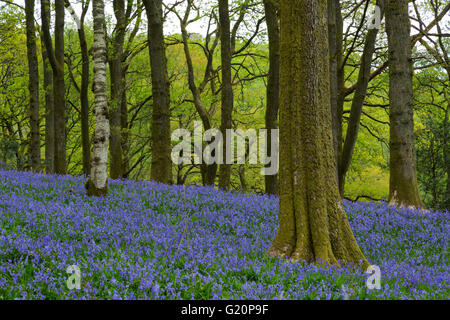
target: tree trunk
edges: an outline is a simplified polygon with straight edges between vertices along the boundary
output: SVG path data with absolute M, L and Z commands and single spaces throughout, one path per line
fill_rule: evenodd
M 80 91 L 81 113 L 81 129 L 82 143 L 83 165 L 83 171 L 85 175 L 89 175 L 90 171 L 90 147 L 89 120 L 89 102 L 88 98 L 89 80 L 89 56 L 84 27 L 84 18 L 90 1 L 84 4 L 83 10 L 81 18 L 78 17 L 70 4 L 69 0 L 65 0 L 65 5 L 68 9 L 77 25 L 78 29 L 78 34 L 82 58 L 82 63 L 81 86 Z
M 329 264 L 361 264 L 366 267 L 368 263 L 358 246 L 354 237 L 340 199 L 337 182 L 333 142 L 332 123 L 330 111 L 330 84 L 327 21 L 327 0 L 281 0 L 280 93 L 280 178 L 279 186 L 280 208 L 280 222 L 278 232 L 269 250 L 268 255 L 290 258 L 295 261 L 318 262 Z
M 444 148 L 443 146 L 444 154 L 444 160 L 447 176 L 446 193 L 445 191 L 444 198 L 444 209 L 450 211 L 450 148 L 449 119 L 450 105 L 450 101 L 446 100 L 448 101 L 444 119 Z M 450 76 L 450 73 L 447 74 Z
M 279 128 L 278 127 L 279 93 L 280 51 L 280 34 L 277 9 L 271 0 L 264 0 L 265 13 L 268 32 L 269 44 L 269 70 L 267 86 L 267 102 L 265 118 L 265 126 L 268 131 L 267 140 L 269 143 L 267 144 L 269 157 L 271 155 L 271 148 L 272 146 L 270 142 L 272 139 L 271 130 Z M 277 194 L 277 174 L 273 175 L 265 175 L 265 192 L 268 194 Z
M 330 96 L 332 120 L 333 139 L 336 167 L 337 169 L 342 150 L 342 124 L 344 97 L 344 82 L 343 49 L 342 39 L 343 35 L 343 26 L 340 2 L 339 0 L 328 0 L 328 30 L 330 74 Z
M 372 59 L 375 48 L 375 43 L 379 29 L 374 28 L 369 30 L 366 36 L 364 48 L 360 63 L 360 67 L 357 81 L 355 94 L 354 94 L 350 113 L 345 140 L 339 164 L 338 173 L 339 188 L 341 197 L 344 197 L 345 178 L 351 163 L 354 147 L 356 143 L 359 130 L 361 117 L 363 106 L 367 91 L 372 63 Z M 377 3 L 381 10 L 381 17 L 384 15 L 384 0 L 378 0 Z
M 151 179 L 155 181 L 168 184 L 172 184 L 171 142 L 170 139 L 170 84 L 168 78 L 163 29 L 162 10 L 162 0 L 144 0 L 148 21 L 148 31 L 149 49 L 152 83 L 153 107 L 151 131 L 152 139 L 152 152 Z
M 41 47 L 43 66 L 43 73 L 44 81 L 43 85 L 45 92 L 45 153 L 46 173 L 50 174 L 54 172 L 53 164 L 54 158 L 54 112 L 53 89 L 53 78 L 52 71 L 45 45 L 43 38 L 41 36 Z
M 94 110 L 96 118 L 96 125 L 93 140 L 93 157 L 91 165 L 91 174 L 86 184 L 87 196 L 105 196 L 107 193 L 107 172 L 108 148 L 110 132 L 108 116 L 107 80 L 106 71 L 106 46 L 104 25 L 105 21 L 104 12 L 104 0 L 93 0 L 94 37 L 93 51 L 94 59 L 94 101 L 95 105 Z
M 55 50 L 53 51 L 52 39 L 49 31 L 50 9 L 49 0 L 41 0 L 42 29 L 47 53 L 53 72 L 53 87 L 54 109 L 54 169 L 55 173 L 62 174 L 66 174 L 66 130 L 65 107 L 65 95 L 64 72 L 64 1 L 55 1 Z
M 67 169 L 66 166 L 66 125 L 65 94 L 64 71 L 64 21 L 65 9 L 63 1 L 55 1 L 55 59 L 57 70 L 56 75 L 54 72 L 54 114 L 55 136 L 55 172 L 59 174 L 65 174 Z
M 408 12 L 408 0 L 388 0 L 386 7 L 386 26 L 388 38 L 389 56 L 389 87 L 390 109 L 390 179 L 389 202 L 393 205 L 403 206 L 424 207 L 419 195 L 416 174 L 416 167 L 414 141 L 413 101 L 412 80 L 412 63 L 410 33 L 410 22 Z
M 229 189 L 231 174 L 231 165 L 227 164 L 226 153 L 227 145 L 226 140 L 232 138 L 227 135 L 226 130 L 232 128 L 233 95 L 231 69 L 232 54 L 231 49 L 231 45 L 230 22 L 228 0 L 219 0 L 219 21 L 220 29 L 221 51 L 222 86 L 221 97 L 221 131 L 223 136 L 222 153 L 222 163 L 219 169 L 219 188 L 225 190 Z
M 112 42 L 112 52 L 109 63 L 110 67 L 111 91 L 111 98 L 110 121 L 111 127 L 110 150 L 110 177 L 114 179 L 122 178 L 124 173 L 121 134 L 122 114 L 121 110 L 122 104 L 122 98 L 124 94 L 123 69 L 122 65 L 123 51 L 127 21 L 125 13 L 125 0 L 113 0 L 114 13 L 117 21 Z
M 30 116 L 30 126 L 31 136 L 29 148 L 32 170 L 36 171 L 40 171 L 41 167 L 40 135 L 39 126 L 39 74 L 35 31 L 34 16 L 35 0 L 25 0 L 26 22 L 27 48 L 27 56 L 28 62 L 30 106 L 29 112 Z
M 199 115 L 202 122 L 203 128 L 206 131 L 212 128 L 210 116 L 207 111 L 203 104 L 201 97 L 201 91 L 197 86 L 195 82 L 195 76 L 194 69 L 189 46 L 189 38 L 186 27 L 187 20 L 189 19 L 189 12 L 186 12 L 184 19 L 180 23 L 181 32 L 183 41 L 183 45 L 188 73 L 188 85 L 193 97 L 193 102 L 197 112 Z M 203 162 L 202 162 L 200 166 L 202 178 L 203 185 L 214 185 L 217 172 L 217 164 L 215 163 L 209 165 Z M 206 73 L 209 73 L 209 63 L 207 67 Z M 206 81 L 202 84 L 206 85 Z M 203 152 L 204 148 L 200 151 Z M 188 8 L 190 11 L 190 6 Z
M 126 90 L 124 90 L 122 97 L 121 108 L 120 106 L 121 114 L 121 133 L 122 155 L 122 161 L 123 173 L 122 178 L 128 178 L 130 168 L 129 167 L 129 146 L 128 121 L 128 112 L 127 99 Z M 126 86 L 125 71 L 123 75 L 123 80 L 124 86 Z

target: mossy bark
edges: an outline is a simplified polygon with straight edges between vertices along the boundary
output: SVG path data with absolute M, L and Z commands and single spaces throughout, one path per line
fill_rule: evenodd
M 354 237 L 340 199 L 337 181 L 330 108 L 330 88 L 327 19 L 327 0 L 281 0 L 281 43 L 280 104 L 280 178 L 279 182 L 280 214 L 279 230 L 269 250 L 268 255 L 290 258 L 295 261 L 318 262 L 337 265 L 350 264 L 368 266 L 368 262 L 362 253 Z
M 410 33 L 410 22 L 408 12 L 408 0 L 388 0 L 386 4 L 386 28 L 388 37 L 389 57 L 389 88 L 390 110 L 390 179 L 389 202 L 393 205 L 412 207 L 424 207 L 419 195 L 416 173 L 416 164 L 414 142 L 414 123 L 413 114 L 412 63 Z
M 41 171 L 41 154 L 40 141 L 39 118 L 39 66 L 37 56 L 34 16 L 35 2 L 34 0 L 26 0 L 25 5 L 26 19 L 27 53 L 29 77 L 29 82 L 28 86 L 29 90 L 29 97 L 30 107 L 29 111 L 30 119 L 30 128 L 31 136 L 29 148 L 32 170 L 37 171 Z

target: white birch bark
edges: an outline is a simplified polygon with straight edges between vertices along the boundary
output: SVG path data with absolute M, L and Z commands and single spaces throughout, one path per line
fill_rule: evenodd
M 95 104 L 94 111 L 96 118 L 96 125 L 93 140 L 93 153 L 90 179 L 95 187 L 94 194 L 99 195 L 106 192 L 107 184 L 107 173 L 108 145 L 110 133 L 110 129 L 108 117 L 107 83 L 106 64 L 106 47 L 104 29 L 104 0 L 93 0 L 94 36 L 93 52 L 94 60 L 94 100 Z

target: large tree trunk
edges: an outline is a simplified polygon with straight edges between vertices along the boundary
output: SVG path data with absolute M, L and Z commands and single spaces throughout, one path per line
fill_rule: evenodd
M 53 51 L 52 39 L 50 33 L 50 29 L 49 25 L 50 15 L 49 0 L 41 0 L 42 29 L 47 53 L 53 72 L 53 85 L 54 107 L 54 169 L 55 173 L 62 174 L 66 174 L 66 130 L 65 107 L 65 95 L 64 72 L 64 1 L 55 1 L 55 50 Z
M 152 83 L 153 107 L 151 131 L 152 139 L 152 152 L 151 179 L 158 182 L 169 184 L 173 182 L 172 175 L 171 148 L 170 133 L 170 84 L 168 78 L 163 29 L 162 10 L 162 0 L 144 0 L 148 21 L 148 31 L 149 49 Z
M 410 22 L 408 12 L 408 0 L 388 0 L 386 6 L 386 26 L 388 38 L 389 54 L 389 87 L 390 109 L 390 179 L 389 202 L 394 205 L 405 206 L 424 207 L 419 196 L 416 174 L 416 166 L 414 142 L 413 98 L 412 83 L 412 63 L 410 33 Z
M 231 49 L 230 19 L 229 14 L 228 0 L 219 0 L 219 22 L 220 28 L 221 50 L 222 87 L 221 96 L 221 131 L 223 136 L 222 153 L 222 163 L 219 169 L 219 188 L 225 190 L 229 189 L 231 173 L 231 164 L 227 164 L 226 154 L 227 145 L 226 140 L 232 138 L 227 135 L 226 130 L 232 128 L 233 95 L 231 69 L 232 54 Z
M 372 63 L 372 58 L 375 51 L 375 44 L 379 30 L 374 28 L 369 30 L 366 36 L 364 48 L 360 63 L 360 67 L 356 86 L 356 90 L 352 102 L 345 140 L 339 164 L 338 177 L 340 194 L 342 198 L 344 194 L 345 178 L 351 163 L 354 147 L 357 140 L 363 106 L 367 91 Z M 380 8 L 382 17 L 384 13 L 384 0 L 378 0 L 377 4 Z
M 54 156 L 54 112 L 53 89 L 53 78 L 52 71 L 45 45 L 43 38 L 41 36 L 41 47 L 43 66 L 43 76 L 44 78 L 43 85 L 45 92 L 45 153 L 46 173 L 50 174 L 54 172 L 53 166 Z
M 267 86 L 267 102 L 265 118 L 265 126 L 268 131 L 267 141 L 268 153 L 271 157 L 272 147 L 271 140 L 272 142 L 271 130 L 278 128 L 279 91 L 280 54 L 280 34 L 277 10 L 274 3 L 270 0 L 264 0 L 265 13 L 268 32 L 269 44 L 269 70 Z M 268 194 L 277 194 L 277 174 L 273 175 L 265 175 L 265 192 Z
M 30 108 L 29 112 L 30 116 L 30 126 L 31 136 L 29 148 L 31 162 L 31 166 L 34 171 L 40 171 L 41 167 L 40 137 L 39 124 L 39 74 L 35 31 L 34 16 L 35 0 L 25 0 L 26 22 L 27 48 L 27 53 L 29 76 L 29 94 Z
M 278 232 L 268 252 L 271 255 L 309 262 L 320 262 L 337 265 L 341 263 L 368 266 L 368 263 L 358 246 L 354 237 L 340 199 L 337 182 L 333 142 L 332 123 L 330 111 L 330 87 L 327 21 L 327 0 L 281 0 L 281 25 L 280 116 L 280 178 L 279 186 L 280 208 L 280 222 Z
M 89 80 L 89 56 L 84 27 L 84 17 L 87 12 L 90 0 L 85 3 L 82 9 L 83 11 L 81 17 L 77 16 L 72 7 L 69 0 L 65 0 L 65 5 L 72 16 L 77 25 L 82 59 L 82 68 L 80 92 L 81 110 L 81 129 L 82 143 L 83 165 L 83 171 L 85 175 L 89 175 L 90 171 L 90 148 L 89 121 L 89 102 L 88 98 Z
M 94 59 L 94 98 L 95 106 L 94 110 L 96 118 L 96 125 L 93 140 L 93 157 L 91 165 L 91 174 L 86 184 L 87 192 L 87 196 L 103 196 L 107 194 L 107 169 L 109 136 L 110 136 L 107 90 L 106 61 L 106 46 L 104 24 L 105 20 L 104 13 L 104 0 L 93 0 L 94 37 L 93 51 Z

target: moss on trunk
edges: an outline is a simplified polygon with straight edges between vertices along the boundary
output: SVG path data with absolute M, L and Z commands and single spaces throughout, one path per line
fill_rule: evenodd
M 334 265 L 349 264 L 368 266 L 368 262 L 362 253 L 354 237 L 340 199 L 337 183 L 336 163 L 334 154 L 330 100 L 330 95 L 327 20 L 327 0 L 281 0 L 281 50 L 280 103 L 280 180 L 279 184 L 280 208 L 280 223 L 278 233 L 268 252 L 271 255 L 309 262 L 321 262 Z

